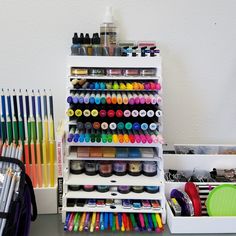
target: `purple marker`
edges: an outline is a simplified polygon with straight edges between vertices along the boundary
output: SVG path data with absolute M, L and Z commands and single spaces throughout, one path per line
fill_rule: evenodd
M 128 100 L 130 105 L 134 105 L 134 99 L 131 93 L 128 93 Z
M 135 104 L 139 104 L 140 102 L 139 98 L 137 94 L 132 95 L 134 96 L 134 100 Z
M 150 90 L 150 86 L 149 82 L 147 83 L 145 83 L 144 86 L 145 90 Z
M 84 93 L 80 93 L 79 96 L 79 100 L 77 101 L 81 104 L 85 103 L 84 102 Z
M 78 93 L 76 93 L 73 98 L 73 103 L 76 104 L 80 101 L 79 100 L 78 95 L 79 97 Z
M 140 104 L 145 104 L 145 99 L 142 94 L 139 94 L 139 100 Z
M 73 98 L 74 94 L 72 93 L 69 94 L 71 95 L 67 97 L 67 101 L 70 105 L 73 101 Z
M 90 97 L 89 93 L 87 93 L 84 98 L 84 102 L 85 104 L 89 104 L 89 95 Z

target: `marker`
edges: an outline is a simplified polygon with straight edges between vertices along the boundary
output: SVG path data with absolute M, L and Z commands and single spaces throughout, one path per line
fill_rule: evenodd
M 139 213 L 138 215 L 141 226 L 144 231 L 145 229 L 145 227 L 144 218 L 142 213 Z
M 147 116 L 150 118 L 154 116 L 154 111 L 152 110 L 148 110 L 147 112 Z
M 113 122 L 109 124 L 109 128 L 112 130 L 115 130 L 117 127 L 116 123 Z
M 104 214 L 102 211 L 100 214 L 100 228 L 102 232 L 104 229 Z
M 106 99 L 106 103 L 109 104 L 113 103 L 112 102 L 112 98 L 110 93 L 107 93 Z
M 69 221 L 68 226 L 69 226 L 68 229 L 70 232 L 73 230 L 74 223 L 75 213 L 71 213 L 71 217 Z
M 162 111 L 161 110 L 157 110 L 155 113 L 155 114 L 157 117 L 161 117 L 162 115 Z
M 72 98 L 73 103 L 75 104 L 79 103 L 79 94 L 77 93 L 76 92 Z
M 139 231 L 139 228 L 138 227 L 133 213 L 130 213 L 130 219 L 132 224 L 132 228 L 133 227 L 135 231 Z
M 163 227 L 162 221 L 159 213 L 156 213 L 155 215 L 157 223 L 160 229 L 164 228 Z
M 128 97 L 129 103 L 130 105 L 134 105 L 135 102 L 132 94 L 130 93 L 128 93 Z
M 150 214 L 149 212 L 147 215 L 149 226 L 151 230 L 152 231 L 154 227 L 152 220 L 151 212 Z
M 117 98 L 115 93 L 112 93 L 112 104 L 116 104 L 117 102 Z
M 109 222 L 108 217 L 109 216 L 107 212 L 105 212 L 104 215 L 104 230 L 108 229 L 108 222 L 109 224 L 108 220 Z
M 87 211 L 84 225 L 84 231 L 88 231 L 89 227 L 90 215 L 89 211 L 88 213 Z
M 64 227 L 64 231 L 67 231 L 68 227 L 68 224 L 72 213 L 67 213 L 65 222 Z
M 79 93 L 78 96 L 78 103 L 81 104 L 85 103 L 85 95 L 86 97 L 85 93 Z M 89 99 L 86 101 L 88 105 L 89 102 Z
M 76 109 L 75 111 L 75 115 L 78 117 L 82 116 L 83 112 L 79 109 Z M 72 114 L 72 113 L 71 112 L 71 114 Z
M 145 117 L 147 113 L 144 109 L 143 109 L 139 111 L 139 116 L 141 117 Z
M 140 104 L 143 104 L 141 105 L 145 104 L 145 99 L 141 93 L 139 93 L 139 96 L 138 94 Z
M 109 127 L 107 122 L 103 122 L 101 125 L 101 129 L 105 130 L 109 129 L 107 128 Z
M 85 117 L 89 117 L 90 115 L 91 114 L 89 109 L 85 109 L 83 112 L 83 114 Z
M 111 222 L 111 219 L 112 221 L 112 226 L 110 222 L 110 226 L 110 227 L 113 232 L 117 231 L 116 230 L 116 220 L 115 213 L 110 213 L 111 216 L 110 221 Z
M 134 101 L 135 104 L 139 104 L 140 102 L 138 95 L 135 93 L 133 93 Z
M 83 100 L 85 104 L 89 104 L 90 100 L 89 97 L 90 99 L 89 93 L 86 93 Z
M 99 116 L 103 118 L 106 117 L 107 113 L 106 110 L 103 109 L 99 111 Z
M 95 104 L 99 105 L 101 103 L 100 94 L 96 94 L 95 99 Z
M 74 219 L 74 230 L 73 228 L 74 232 L 77 232 L 78 231 L 79 223 L 81 215 L 81 213 L 77 212 Z
M 93 211 L 92 216 L 90 227 L 90 232 L 94 232 L 94 230 L 96 222 L 96 212 L 94 212 Z
M 100 213 L 97 213 L 96 216 L 96 226 L 95 227 L 96 231 L 99 231 L 100 227 Z
M 102 93 L 100 99 L 101 104 L 106 104 L 106 98 L 105 93 Z
M 145 225 L 145 227 L 149 233 L 150 231 L 151 233 L 152 229 L 149 225 L 149 220 L 148 222 L 147 214 L 143 214 Z
M 82 232 L 83 230 L 84 225 L 86 216 L 86 212 L 83 212 L 82 216 L 79 227 L 79 231 Z
M 116 117 L 121 118 L 123 115 L 123 111 L 119 109 L 116 111 Z
M 159 232 L 159 230 L 156 219 L 155 214 L 156 213 L 151 213 L 152 221 L 156 232 Z
M 91 112 L 91 114 L 93 117 L 97 117 L 98 115 L 99 114 L 97 109 L 93 109 Z
M 147 123 L 142 123 L 141 126 L 142 131 L 143 130 L 147 130 L 149 126 L 148 125 Z
M 117 97 L 117 102 L 120 106 L 123 102 L 122 97 L 120 92 L 119 94 L 118 92 Z
M 115 219 L 116 231 L 119 231 L 120 229 L 119 225 L 118 214 L 116 213 L 114 213 L 115 217 Z
M 129 117 L 131 116 L 131 112 L 129 110 L 125 110 L 123 113 L 124 117 L 128 118 Z
M 122 100 L 123 104 L 127 105 L 129 102 L 129 100 L 126 94 L 122 94 Z
M 112 118 L 116 115 L 115 114 L 114 110 L 108 110 L 107 114 L 108 116 L 108 117 Z
M 132 113 L 131 111 L 132 117 L 138 117 L 139 113 L 137 110 L 133 110 Z

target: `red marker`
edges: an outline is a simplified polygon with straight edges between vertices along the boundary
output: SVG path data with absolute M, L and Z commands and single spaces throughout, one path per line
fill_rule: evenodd
M 99 116 L 103 118 L 106 117 L 107 113 L 106 114 L 106 110 L 100 110 L 99 115 L 101 115 Z
M 108 110 L 107 114 L 108 116 L 108 117 L 112 118 L 116 115 L 115 114 L 114 110 Z
M 111 104 L 112 103 L 112 99 L 110 93 L 107 93 L 106 100 L 107 104 Z
M 123 115 L 123 111 L 121 110 L 117 110 L 116 113 L 116 117 L 121 118 Z

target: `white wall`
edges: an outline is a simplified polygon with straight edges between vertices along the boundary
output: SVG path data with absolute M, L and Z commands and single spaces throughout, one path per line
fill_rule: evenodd
M 201 0 L 197 1 L 189 0 L 138 0 L 63 0 L 59 1 L 53 0 L 30 1 L 26 0 L 0 0 L 0 86 L 6 88 L 52 88 L 55 98 L 55 104 L 57 120 L 65 115 L 63 105 L 65 101 L 66 57 L 70 51 L 71 38 L 74 31 L 92 33 L 98 31 L 106 5 L 112 5 L 120 28 L 120 35 L 122 39 L 155 39 L 159 41 L 163 60 L 163 65 L 165 110 L 165 129 L 164 136 L 168 144 L 179 143 L 235 143 L 236 137 L 236 71 L 235 67 L 236 55 L 236 0 Z

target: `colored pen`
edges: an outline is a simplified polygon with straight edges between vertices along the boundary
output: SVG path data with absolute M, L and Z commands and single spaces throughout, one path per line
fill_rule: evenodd
M 95 228 L 97 232 L 100 228 L 100 213 L 97 213 L 96 216 L 96 225 Z
M 96 212 L 94 212 L 93 211 L 92 216 L 90 227 L 90 232 L 94 232 L 94 230 L 96 222 Z
M 104 229 L 104 214 L 102 211 L 100 214 L 100 228 L 102 232 Z
M 106 211 L 104 214 L 104 230 L 107 230 L 108 229 L 109 217 L 108 213 Z
M 66 218 L 64 226 L 64 230 L 67 231 L 68 227 L 68 224 L 72 213 L 70 213 L 68 212 L 66 216 Z
M 78 231 L 79 223 L 81 215 L 81 213 L 77 212 L 74 219 L 74 229 L 73 227 L 74 232 L 77 232 Z
M 87 211 L 84 225 L 84 231 L 88 231 L 89 229 L 90 215 L 89 211 L 88 213 Z
M 72 216 L 68 224 L 68 230 L 71 232 L 73 230 L 74 224 L 75 213 L 72 213 L 71 216 Z
M 84 227 L 85 220 L 86 216 L 86 212 L 83 212 L 79 226 L 79 231 L 82 232 Z

